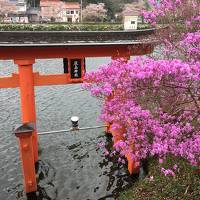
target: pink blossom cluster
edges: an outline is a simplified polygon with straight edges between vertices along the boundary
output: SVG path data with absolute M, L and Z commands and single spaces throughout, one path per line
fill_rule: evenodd
M 153 156 L 158 156 L 161 163 L 170 155 L 187 159 L 193 165 L 198 165 L 200 161 L 200 34 L 199 30 L 200 14 L 200 6 L 197 0 L 150 0 L 151 6 L 151 10 L 143 11 L 144 17 L 151 23 L 155 25 L 158 22 L 168 23 L 169 27 L 169 34 L 164 36 L 160 35 L 162 44 L 161 48 L 162 58 L 137 57 L 133 60 L 128 62 L 122 59 L 113 61 L 110 64 L 103 66 L 97 71 L 86 74 L 85 79 L 84 88 L 90 91 L 92 95 L 103 100 L 102 112 L 100 118 L 104 121 L 111 123 L 113 129 L 118 129 L 122 124 L 125 128 L 124 141 L 120 141 L 115 144 L 115 149 L 122 158 L 128 153 L 135 161 Z M 161 171 L 166 175 L 174 176 L 175 166 L 173 170 L 161 168 Z M 134 145 L 134 148 L 129 148 Z
M 105 9 L 105 5 L 104 3 L 100 3 L 96 4 L 90 3 L 92 4 L 87 5 L 85 9 L 84 9 L 82 13 L 83 15 L 83 19 L 89 22 L 102 21 L 106 18 L 107 14 L 107 10 Z
M 195 32 L 190 33 L 186 33 L 183 39 L 180 43 L 183 48 L 185 51 L 187 60 L 193 61 L 197 61 L 200 60 L 200 30 Z
M 115 149 L 120 152 L 121 156 L 125 155 L 130 150 L 129 146 L 134 141 L 136 150 L 131 152 L 132 156 L 136 160 L 156 155 L 162 158 L 170 154 L 186 158 L 195 166 L 200 160 L 200 133 L 192 124 L 199 115 L 200 111 L 192 102 L 190 94 L 186 95 L 186 91 L 189 89 L 193 90 L 195 87 L 195 95 L 200 95 L 200 89 L 195 86 L 200 84 L 200 62 L 193 64 L 188 64 L 180 60 L 163 60 L 155 61 L 154 59 L 138 57 L 134 60 L 127 63 L 123 60 L 113 61 L 110 65 L 100 68 L 97 72 L 93 72 L 86 75 L 83 87 L 90 90 L 93 95 L 105 99 L 114 93 L 114 98 L 105 102 L 102 109 L 101 120 L 113 123 L 115 128 L 119 128 L 119 124 L 123 124 L 126 128 L 125 141 L 120 141 L 115 145 Z M 166 105 L 164 101 L 168 97 L 168 93 L 165 94 L 164 88 L 170 89 L 175 87 L 175 91 L 178 95 L 180 99 L 191 102 L 186 109 L 182 109 L 180 114 L 171 114 L 168 109 L 165 111 Z M 154 98 L 158 94 L 164 97 L 159 99 Z M 161 104 L 154 102 L 158 100 Z M 149 96 L 153 99 L 148 100 Z M 197 113 L 193 111 L 198 111 Z
M 162 53 L 165 58 L 171 59 L 176 58 L 180 58 L 188 62 L 195 62 L 200 60 L 200 5 L 199 0 L 149 0 L 150 8 L 149 10 L 143 10 L 142 13 L 144 17 L 147 21 L 153 25 L 160 24 L 164 24 L 169 27 L 169 31 L 167 35 L 159 35 L 163 45 Z
M 144 10 L 143 13 L 142 11 L 144 17 L 147 21 L 153 25 L 156 25 L 157 21 L 160 16 L 162 17 L 166 15 L 170 12 L 171 12 L 175 11 L 177 7 L 181 5 L 184 0 L 163 0 L 159 1 L 155 0 L 148 0 L 149 3 L 151 7 L 151 10 L 149 11 Z
M 170 176 L 168 175 L 172 176 L 175 176 L 174 172 L 170 169 L 161 168 L 161 170 L 164 174 L 166 176 Z
M 148 0 L 148 2 L 150 6 L 150 10 L 143 10 L 142 13 L 144 17 L 147 21 L 153 25 L 155 25 L 161 22 L 163 18 L 164 20 L 163 22 L 167 23 L 172 22 L 174 23 L 176 18 L 179 22 L 186 21 L 184 22 L 189 22 L 190 24 L 196 20 L 198 21 L 199 17 L 199 9 L 200 5 L 198 0 L 152 0 Z

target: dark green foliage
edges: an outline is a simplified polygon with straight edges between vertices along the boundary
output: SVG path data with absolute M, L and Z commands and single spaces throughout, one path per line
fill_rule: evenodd
M 32 6 L 30 7 L 38 8 L 40 4 L 40 0 L 27 0 L 28 5 Z
M 0 31 L 18 31 L 22 30 L 33 31 L 78 31 L 82 30 L 83 31 L 104 31 L 119 30 L 123 30 L 123 24 L 111 23 L 93 23 L 75 24 L 57 23 L 53 23 L 51 24 L 0 24 Z M 142 25 L 142 24 L 138 26 L 138 29 L 144 29 L 149 28 L 149 25 Z
M 168 157 L 168 162 L 164 163 L 160 166 L 157 159 L 153 159 L 149 160 L 149 172 L 148 176 L 144 179 L 139 181 L 131 188 L 125 192 L 121 194 L 118 200 L 200 200 L 200 170 L 196 167 L 192 167 L 186 160 L 172 157 Z M 176 175 L 174 177 L 170 176 L 165 176 L 160 170 L 161 166 L 167 169 L 172 169 L 173 165 L 169 162 L 172 160 L 179 166 L 175 172 Z
M 21 30 L 34 31 L 80 31 L 78 30 L 87 31 L 94 31 L 99 30 L 97 31 L 115 30 L 121 30 L 123 29 L 123 25 L 121 24 L 67 24 L 61 23 L 63 24 L 0 24 L 0 30 L 3 31 L 17 31 Z

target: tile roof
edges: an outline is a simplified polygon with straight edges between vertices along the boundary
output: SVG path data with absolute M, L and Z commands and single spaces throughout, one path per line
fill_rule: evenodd
M 80 9 L 80 4 L 77 2 L 66 2 L 64 5 L 65 8 L 72 9 Z
M 80 9 L 80 4 L 77 2 L 65 2 L 58 0 L 41 0 L 40 2 L 40 6 L 45 7 L 57 6 L 55 5 L 60 6 L 62 5 L 63 8 L 68 9 Z

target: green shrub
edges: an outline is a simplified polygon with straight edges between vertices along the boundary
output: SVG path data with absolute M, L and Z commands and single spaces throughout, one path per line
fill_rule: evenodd
M 106 31 L 123 30 L 123 24 L 101 23 L 96 24 L 94 23 L 74 24 L 55 23 L 51 23 L 49 24 L 0 24 L 0 30 L 3 31 L 46 31 Z M 151 27 L 147 24 L 139 24 L 138 27 L 138 29 L 146 29 Z

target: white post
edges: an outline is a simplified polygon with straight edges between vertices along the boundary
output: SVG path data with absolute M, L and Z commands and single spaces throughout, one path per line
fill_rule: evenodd
M 81 11 L 80 9 L 81 13 L 81 17 L 80 15 L 81 19 L 81 24 L 82 22 L 82 8 L 83 10 L 82 4 L 82 0 L 81 1 Z

